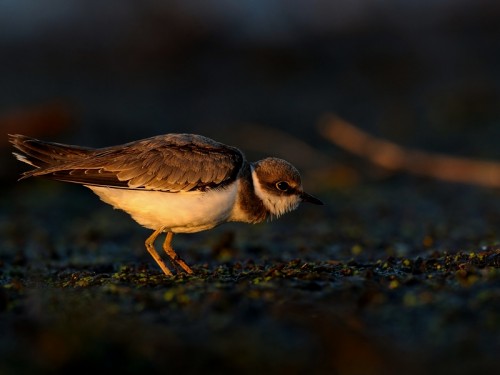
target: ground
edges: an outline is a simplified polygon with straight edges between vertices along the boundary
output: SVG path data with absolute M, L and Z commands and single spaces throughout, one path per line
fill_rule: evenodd
M 1 374 L 60 373 L 94 368 L 124 373 L 177 371 L 192 372 L 375 374 L 496 373 L 500 343 L 500 250 L 496 234 L 500 210 L 497 191 L 420 179 L 412 176 L 395 177 L 317 193 L 326 206 L 303 206 L 279 220 L 258 225 L 228 224 L 211 231 L 174 237 L 174 246 L 196 273 L 190 276 L 180 273 L 171 278 L 164 276 L 142 246 L 149 232 L 135 224 L 128 216 L 105 205 L 83 187 L 34 180 L 13 185 L 2 197 L 3 211 L 0 223 L 2 243 L 0 274 Z

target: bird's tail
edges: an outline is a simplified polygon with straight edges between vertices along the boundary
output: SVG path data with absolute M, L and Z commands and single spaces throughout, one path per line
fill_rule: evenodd
M 80 159 L 89 153 L 92 149 L 83 147 L 43 141 L 19 134 L 9 135 L 9 142 L 20 152 L 13 152 L 13 155 L 20 161 L 35 167 L 35 169 L 23 173 L 20 179 L 26 178 L 39 173 L 44 169 L 50 167 L 73 160 Z

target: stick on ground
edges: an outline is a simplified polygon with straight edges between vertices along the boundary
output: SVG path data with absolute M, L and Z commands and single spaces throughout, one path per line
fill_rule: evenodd
M 375 137 L 344 120 L 334 115 L 326 115 L 320 123 L 320 131 L 323 136 L 338 146 L 356 155 L 367 159 L 374 164 L 392 171 L 403 171 L 415 174 L 453 182 L 460 182 L 494 188 L 500 187 L 500 162 L 483 160 L 461 157 L 457 157 L 405 148 L 387 140 Z

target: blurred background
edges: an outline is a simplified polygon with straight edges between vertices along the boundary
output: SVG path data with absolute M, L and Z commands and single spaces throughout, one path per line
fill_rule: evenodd
M 500 159 L 500 148 L 496 145 L 500 135 L 500 3 L 493 1 L 441 0 L 437 1 L 359 0 L 270 1 L 254 0 L 161 1 L 93 0 L 5 0 L 0 3 L 0 126 L 5 133 L 20 132 L 45 139 L 92 146 L 104 146 L 169 132 L 196 132 L 241 147 L 251 158 L 277 153 L 265 143 L 265 151 L 259 138 L 273 139 L 282 148 L 276 152 L 307 169 L 312 166 L 297 156 L 297 150 L 283 148 L 283 136 L 298 138 L 331 157 L 342 157 L 338 150 L 318 135 L 317 124 L 323 113 L 332 112 L 364 129 L 407 146 L 471 156 Z M 13 159 L 5 151 L 1 158 Z M 4 150 L 7 145 L 4 137 L 1 143 Z

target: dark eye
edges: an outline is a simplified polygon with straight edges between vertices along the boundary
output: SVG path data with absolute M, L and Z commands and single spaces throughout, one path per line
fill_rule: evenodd
M 276 185 L 277 189 L 281 191 L 287 191 L 290 187 L 288 183 L 284 181 L 279 181 L 281 182 L 277 182 Z

